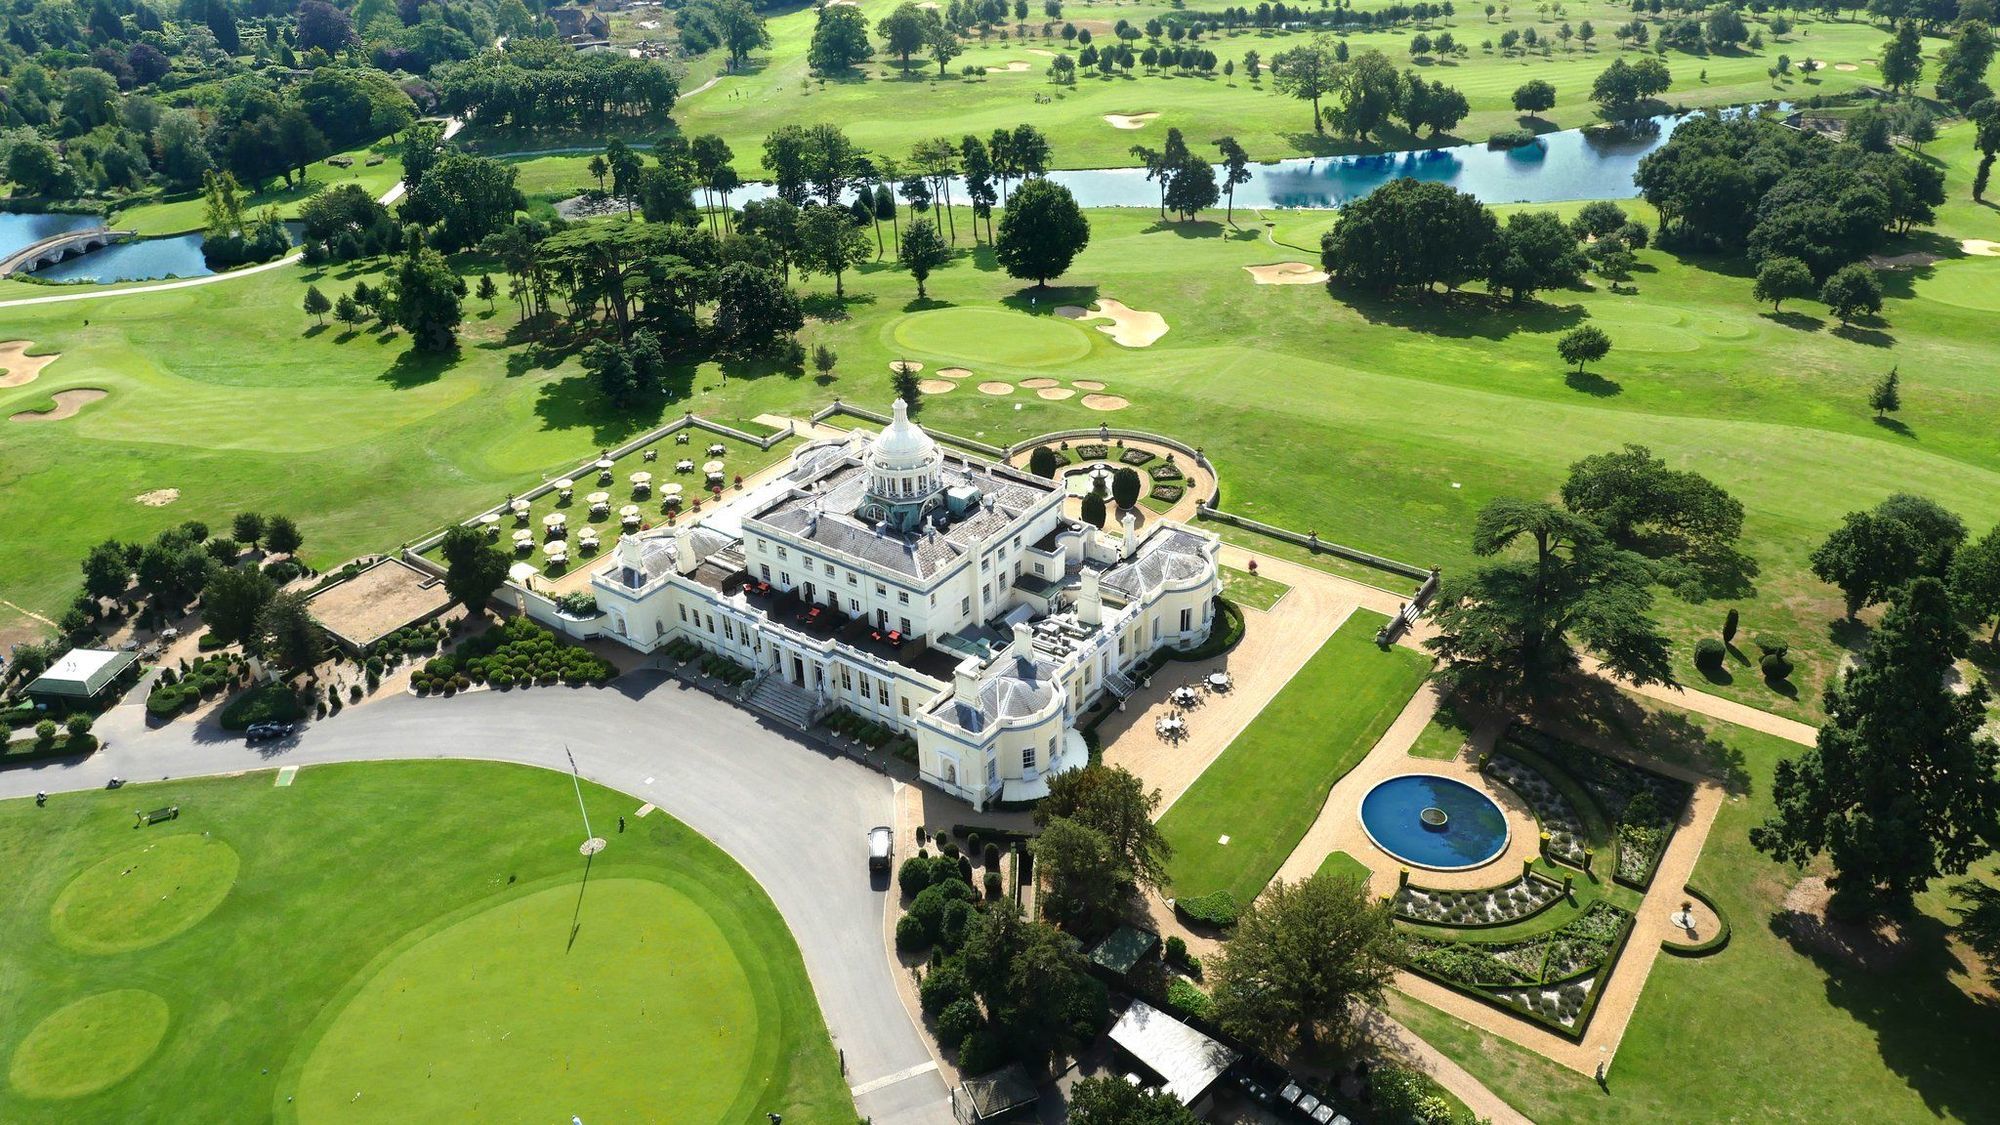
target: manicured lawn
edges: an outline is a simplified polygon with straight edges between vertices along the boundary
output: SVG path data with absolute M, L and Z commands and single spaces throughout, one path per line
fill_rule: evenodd
M 1240 604 L 1261 611 L 1271 610 L 1291 587 L 1268 577 L 1225 566 L 1222 570 L 1225 595 Z
M 1369 868 L 1346 852 L 1333 851 L 1323 860 L 1316 874 L 1358 879 L 1366 883 L 1372 875 Z
M 1411 756 L 1434 760 L 1449 760 L 1457 757 L 1471 733 L 1463 718 L 1459 715 L 1450 698 L 1446 697 L 1409 750 Z
M 1693 879 L 1731 918 L 1732 941 L 1721 953 L 1702 959 L 1658 958 L 1611 1070 L 1608 1096 L 1590 1080 L 1407 998 L 1395 998 L 1393 1013 L 1537 1122 L 1989 1120 L 2000 1091 L 2000 1074 L 1990 1064 L 1991 1045 L 2000 1035 L 2000 1008 L 1971 990 L 1984 968 L 1965 949 L 1947 943 L 1948 900 L 1939 886 L 1922 898 L 1910 956 L 1892 968 L 1864 972 L 1834 958 L 1795 946 L 1773 929 L 1773 920 L 1799 873 L 1752 850 L 1746 832 L 1771 812 L 1770 779 L 1775 762 L 1798 752 L 1792 744 L 1732 725 L 1686 716 L 1712 739 L 1708 752 L 1723 761 L 1739 755 L 1745 786 L 1720 809 Z
M 1225 509 L 1450 573 L 1469 564 L 1472 516 L 1494 495 L 1552 496 L 1572 461 L 1634 442 L 1713 478 L 1746 505 L 1743 549 L 1758 565 L 1746 590 L 1699 604 L 1662 596 L 1680 677 L 1711 692 L 1809 719 L 1844 652 L 1838 597 L 1809 574 L 1805 557 L 1844 514 L 1900 489 L 1931 495 L 1960 513 L 1977 535 L 2000 520 L 2000 449 L 1990 438 L 2000 393 L 1989 372 L 1993 316 L 2000 311 L 2000 259 L 1957 256 L 1956 239 L 1995 236 L 1991 210 L 1966 201 L 1975 158 L 1968 127 L 1953 127 L 1928 150 L 1946 165 L 1951 201 L 1940 209 L 1940 233 L 1908 244 L 1944 255 L 1935 265 L 1884 274 L 1888 298 L 1881 335 L 1838 335 L 1815 301 L 1788 302 L 1784 318 L 1753 302 L 1743 262 L 1642 251 L 1634 292 L 1564 291 L 1517 309 L 1473 295 L 1391 305 L 1332 297 L 1316 286 L 1254 286 L 1242 266 L 1312 256 L 1264 241 L 1248 215 L 1238 231 L 1210 221 L 1160 224 L 1148 211 L 1092 211 L 1093 241 L 1060 286 L 1040 293 L 999 273 L 985 247 L 969 248 L 930 279 L 932 303 L 919 305 L 907 273 L 872 261 L 849 273 L 844 305 L 823 277 L 802 282 L 815 315 L 803 337 L 839 352 L 830 378 L 711 363 L 677 372 L 665 400 L 628 412 L 608 409 L 572 356 L 507 342 L 513 309 L 469 300 L 464 348 L 449 362 L 410 357 L 405 336 L 316 328 L 298 307 L 308 280 L 335 297 L 369 274 L 282 269 L 252 280 L 91 303 L 7 309 L 5 334 L 63 354 L 34 383 L 0 392 L 0 526 L 36 530 L 0 538 L 5 601 L 55 618 L 75 595 L 78 559 L 101 538 L 141 539 L 189 517 L 219 525 L 241 507 L 299 517 L 311 562 L 324 566 L 411 540 L 688 408 L 719 418 L 806 412 L 836 396 L 879 407 L 888 401 L 890 360 L 969 366 L 981 377 L 1097 379 L 1132 405 L 1110 414 L 1023 394 L 988 398 L 969 386 L 926 401 L 924 423 L 993 443 L 1106 422 L 1172 434 L 1202 447 L 1220 472 Z M 1008 325 L 1101 296 L 1164 315 L 1172 331 L 1148 349 L 1123 349 L 1099 332 L 1049 323 L 1087 342 L 1088 354 L 1052 367 L 992 360 L 1014 342 L 991 335 L 897 340 L 908 315 L 946 308 L 999 313 Z M 1741 610 L 1743 633 L 1785 636 L 1799 669 L 1781 692 L 1738 670 L 1711 684 L 1692 666 L 1693 641 L 1716 630 L 1729 607 Z M 1606 326 L 1614 347 L 1588 388 L 1568 384 L 1553 337 L 1586 317 Z M 1228 540 L 1408 593 L 1415 583 L 1214 523 Z M 65 422 L 24 425 L 4 418 L 78 386 L 112 392 Z M 1878 425 L 1865 405 L 1869 386 L 1893 362 L 1903 369 L 1901 429 Z M 1281 213 L 1280 240 L 1311 248 L 1328 215 Z M 133 497 L 169 486 L 183 493 L 172 506 L 144 508 Z M 20 634 L 28 622 L 0 605 L 0 628 Z
M 244 201 L 246 216 L 274 206 L 284 218 L 295 217 L 300 205 L 316 193 L 346 183 L 358 184 L 378 199 L 401 179 L 402 164 L 399 143 L 386 139 L 370 147 L 360 148 L 341 154 L 352 160 L 352 166 L 345 169 L 322 160 L 309 166 L 307 179 L 287 190 L 281 180 L 273 180 L 266 190 L 249 194 Z M 135 229 L 144 235 L 175 234 L 202 230 L 205 224 L 205 201 L 197 191 L 190 198 L 139 204 L 120 210 L 108 220 L 115 229 Z M 384 156 L 381 162 L 371 166 L 367 162 L 371 154 Z
M 1358 609 L 1160 819 L 1160 828 L 1173 847 L 1172 893 L 1188 898 L 1227 888 L 1245 905 L 1262 890 L 1317 817 L 1333 784 L 1366 755 L 1420 685 L 1429 663 L 1419 654 L 1397 645 L 1384 652 L 1372 640 L 1385 617 Z
M 906 75 L 898 61 L 880 53 L 848 77 L 824 80 L 808 74 L 806 54 L 817 15 L 809 7 L 770 18 L 771 48 L 755 53 L 745 71 L 675 108 L 688 134 L 718 133 L 732 146 L 740 171 L 760 171 L 762 137 L 793 121 L 839 121 L 862 149 L 903 159 L 914 142 L 936 134 L 981 136 L 1030 121 L 1052 138 L 1057 167 L 1105 167 L 1138 163 L 1128 150 L 1135 143 L 1158 148 L 1167 127 L 1179 128 L 1200 152 L 1216 137 L 1233 134 L 1256 160 L 1350 152 L 1362 147 L 1345 138 L 1314 132 L 1308 104 L 1277 92 L 1267 70 L 1253 81 L 1244 58 L 1253 49 L 1265 60 L 1308 39 L 1311 32 L 1244 31 L 1204 34 L 1194 44 L 1234 64 L 1235 74 L 1203 77 L 1168 74 L 1086 75 L 1067 88 L 1046 78 L 1051 53 L 1079 50 L 1059 37 L 1065 20 L 1091 32 L 1097 45 L 1115 42 L 1111 27 L 1120 18 L 1138 26 L 1177 9 L 1214 11 L 1230 5 L 1229 0 L 1138 0 L 1134 3 L 1069 3 L 1046 40 L 1038 8 L 1024 30 L 1010 23 L 1003 30 L 1010 38 L 971 43 L 940 80 L 937 65 L 915 58 Z M 1628 6 L 1603 0 L 1575 0 L 1556 13 L 1521 4 L 1489 20 L 1475 3 L 1431 24 L 1344 34 L 1349 50 L 1381 49 L 1397 64 L 1462 89 L 1473 112 L 1450 137 L 1415 139 L 1398 126 L 1386 127 L 1377 139 L 1391 148 L 1484 139 L 1497 129 L 1578 127 L 1596 119 L 1588 97 L 1593 80 L 1621 52 L 1612 29 L 1634 17 Z M 1817 20 L 1790 11 L 1796 28 L 1782 39 L 1770 34 L 1761 17 L 1745 16 L 1764 36 L 1764 48 L 1693 57 L 1676 51 L 1665 56 L 1674 80 L 1667 103 L 1697 106 L 1830 94 L 1880 80 L 1873 60 L 1888 33 L 1866 22 Z M 1533 78 L 1556 86 L 1558 105 L 1541 120 L 1520 118 L 1511 108 L 1511 91 Z M 1445 30 L 1470 49 L 1464 59 L 1411 61 L 1409 41 L 1419 29 L 1433 36 Z M 1552 43 L 1551 55 L 1509 56 L 1481 49 L 1480 42 L 1531 29 Z M 1766 73 L 1780 54 L 1857 64 L 1855 72 L 1825 68 L 1808 80 L 1794 73 L 1775 82 Z M 1593 50 L 1554 47 L 1558 27 L 1586 22 L 1597 31 Z M 1136 130 L 1115 128 L 1105 114 L 1160 114 Z M 870 24 L 892 11 L 899 0 L 860 0 Z M 960 77 L 967 64 L 990 68 L 982 79 Z M 1657 35 L 1664 23 L 1653 16 L 1648 29 Z M 1928 39 L 1925 50 L 1934 53 L 1943 40 Z
M 162 1112 L 187 1120 L 398 1121 L 463 1117 L 640 1120 L 669 1105 L 688 1120 L 761 1121 L 768 1110 L 802 1122 L 851 1119 L 850 1101 L 796 948 L 780 917 L 749 876 L 699 835 L 659 813 L 633 820 L 583 876 L 572 788 L 560 774 L 497 764 L 435 762 L 307 767 L 290 787 L 274 788 L 271 772 L 52 797 L 46 809 L 25 800 L 0 803 L 0 840 L 14 873 L 0 893 L 0 977 L 12 982 L 0 1031 L 0 1119 L 17 1122 L 145 1120 Z M 584 790 L 594 820 L 630 815 L 634 800 L 592 785 Z M 131 808 L 179 804 L 179 820 L 135 831 Z

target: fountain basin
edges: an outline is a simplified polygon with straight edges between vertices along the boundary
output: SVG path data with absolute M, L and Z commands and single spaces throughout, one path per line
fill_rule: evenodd
M 1493 799 L 1472 786 L 1451 778 L 1427 774 L 1409 774 L 1381 781 L 1364 795 L 1358 812 L 1365 832 L 1377 847 L 1408 866 L 1444 871 L 1465 870 L 1489 863 L 1505 851 L 1511 835 L 1504 813 Z

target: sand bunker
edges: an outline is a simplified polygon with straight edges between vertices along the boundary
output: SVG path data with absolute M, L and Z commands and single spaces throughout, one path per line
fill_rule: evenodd
M 23 340 L 0 342 L 0 388 L 9 388 L 21 386 L 33 381 L 45 367 L 59 358 L 60 353 L 32 356 L 26 354 L 27 349 L 33 346 L 32 342 Z
M 962 367 L 946 367 L 938 370 L 936 374 L 941 377 L 949 379 L 963 379 L 969 377 L 974 373 L 970 370 Z
M 135 502 L 148 507 L 164 507 L 176 501 L 180 496 L 180 490 L 176 488 L 164 488 L 146 492 L 134 497 Z
M 1130 405 L 1128 400 L 1120 396 L 1104 394 L 1087 394 L 1081 400 L 1082 404 L 1089 409 L 1099 411 L 1113 411 L 1123 409 Z
M 1055 310 L 1058 315 L 1071 319 L 1084 320 L 1109 319 L 1113 324 L 1095 326 L 1124 347 L 1148 347 L 1166 333 L 1169 325 L 1159 313 L 1132 309 L 1115 300 L 1101 297 L 1090 310 L 1077 306 L 1060 306 Z
M 1115 128 L 1123 130 L 1135 130 L 1141 128 L 1159 116 L 1158 112 L 1149 111 L 1136 114 L 1109 114 L 1103 115 L 1104 119 Z
M 87 404 L 107 397 L 108 392 L 95 388 L 78 388 L 54 393 L 55 408 L 45 411 L 22 411 L 11 415 L 10 421 L 21 422 L 44 422 L 61 420 L 73 417 Z
M 892 374 L 913 374 L 923 371 L 924 365 L 920 362 L 899 360 L 889 362 L 889 369 Z
M 982 393 L 995 396 L 1003 396 L 1013 394 L 1014 388 L 1012 384 L 994 381 L 979 383 L 978 390 Z
M 1855 64 L 1849 63 L 1838 63 L 1833 65 L 1836 71 L 1847 72 L 1855 72 L 1859 69 Z
M 1273 264 L 1242 267 L 1253 276 L 1257 285 L 1310 285 L 1324 283 L 1328 277 L 1327 273 L 1305 263 L 1295 262 L 1285 262 Z
M 951 392 L 956 388 L 957 384 L 951 381 L 942 379 L 924 379 L 919 382 L 918 387 L 921 392 L 927 394 L 939 394 Z
M 1003 64 L 990 65 L 985 68 L 989 71 L 1014 72 L 1025 72 L 1031 70 L 1031 64 L 1027 62 L 1018 60 L 1011 60 Z
M 1103 382 L 1091 380 L 1075 380 L 1072 384 L 1075 388 L 1086 391 L 1099 391 L 1104 390 L 1106 385 Z
M 1026 53 L 1043 57 L 1053 58 L 1055 54 L 1053 51 L 1035 48 L 1025 48 Z M 933 3 L 928 6 L 935 8 L 936 4 Z
M 2000 243 L 1983 239 L 1968 239 L 1962 241 L 1960 245 L 1962 251 L 1966 254 L 1980 256 L 2000 256 Z M 0 385 L 4 385 L 4 380 L 0 380 Z
M 1045 400 L 1058 401 L 1070 398 L 1076 394 L 1074 390 L 1067 388 L 1044 388 L 1036 390 L 1037 396 Z
M 1060 386 L 1058 380 L 1042 377 L 1021 380 L 1020 386 L 1031 389 L 1050 388 Z

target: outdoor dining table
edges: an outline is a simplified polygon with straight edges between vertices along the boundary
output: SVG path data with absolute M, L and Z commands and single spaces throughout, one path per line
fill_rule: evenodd
M 651 462 L 657 460 L 658 454 L 657 449 L 649 448 L 643 451 L 642 460 L 646 462 Z
M 1198 701 L 1198 696 L 1193 688 L 1184 686 L 1173 691 L 1170 697 L 1173 702 L 1182 706 L 1194 706 Z
M 694 462 L 690 459 L 681 459 L 676 464 L 676 471 L 682 473 L 692 472 L 694 468 Z
M 707 453 L 712 456 L 723 456 L 726 452 L 726 447 L 720 443 L 713 443 L 707 447 Z
M 1225 673 L 1217 672 L 1209 675 L 1205 680 L 1209 687 L 1219 690 L 1227 690 L 1231 685 L 1231 678 Z

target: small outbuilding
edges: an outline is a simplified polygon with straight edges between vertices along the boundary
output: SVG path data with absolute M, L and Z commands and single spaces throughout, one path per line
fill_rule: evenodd
M 76 704 L 96 699 L 137 661 L 133 652 L 78 648 L 68 652 L 28 685 L 27 694 L 43 701 L 65 700 Z
M 1019 1064 L 1010 1065 L 981 1077 L 962 1080 L 957 1089 L 952 1091 L 952 1105 L 955 1119 L 963 1125 L 1030 1119 L 1039 1096 L 1035 1082 Z
M 313 618 L 330 637 L 350 653 L 361 653 L 396 631 L 427 621 L 449 609 L 452 604 L 441 575 L 428 573 L 399 559 L 389 558 L 373 563 L 344 579 L 329 584 L 309 595 L 308 608 Z
M 1123 981 L 1129 978 L 1135 969 L 1159 950 L 1160 940 L 1157 934 L 1129 925 L 1121 925 L 1089 951 L 1088 958 L 1092 965 L 1115 981 Z
M 1139 1000 L 1134 1000 L 1110 1031 L 1110 1039 L 1120 1052 L 1159 1080 L 1160 1086 L 1198 1116 L 1206 1111 L 1216 1084 L 1240 1056 L 1238 1052 L 1183 1022 Z

